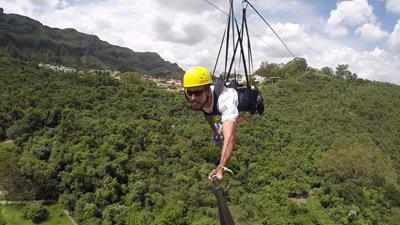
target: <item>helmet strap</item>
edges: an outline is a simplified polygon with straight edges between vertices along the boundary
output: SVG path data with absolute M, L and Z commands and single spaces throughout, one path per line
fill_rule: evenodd
M 202 110 L 205 104 L 206 105 L 210 99 L 210 95 L 209 97 L 208 92 L 206 97 L 206 101 L 201 105 L 200 109 Z M 212 89 L 208 88 L 207 93 L 209 90 L 210 90 Z

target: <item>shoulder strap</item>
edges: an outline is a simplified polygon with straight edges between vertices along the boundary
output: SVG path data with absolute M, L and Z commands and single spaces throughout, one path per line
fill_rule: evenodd
M 218 109 L 217 104 L 220 93 L 218 95 L 215 91 L 215 88 L 212 94 L 213 94 L 213 107 L 211 112 L 209 113 L 205 111 L 202 109 L 201 109 L 204 114 L 207 115 L 221 115 L 221 114 Z

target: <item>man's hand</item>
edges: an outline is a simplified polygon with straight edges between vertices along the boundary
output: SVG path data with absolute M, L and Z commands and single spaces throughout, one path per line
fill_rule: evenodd
M 213 169 L 210 173 L 208 177 L 208 178 L 211 182 L 213 178 L 214 177 L 216 176 L 219 181 L 222 181 L 224 177 L 224 168 L 221 166 L 217 166 L 217 167 Z

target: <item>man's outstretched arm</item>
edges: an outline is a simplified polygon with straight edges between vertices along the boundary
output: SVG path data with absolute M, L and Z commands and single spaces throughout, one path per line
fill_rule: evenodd
M 210 181 L 215 175 L 220 180 L 222 180 L 224 176 L 224 171 L 223 167 L 224 167 L 228 164 L 233 151 L 235 139 L 235 127 L 236 123 L 233 121 L 224 121 L 222 125 L 223 126 L 223 130 L 224 140 L 223 145 L 221 151 L 220 163 L 219 164 L 209 175 L 209 177 Z
M 233 121 L 224 121 L 222 125 L 223 127 L 223 131 L 224 141 L 223 146 L 221 152 L 221 156 L 219 165 L 224 166 L 226 166 L 229 162 L 229 160 L 233 151 L 235 139 L 235 127 L 236 123 Z

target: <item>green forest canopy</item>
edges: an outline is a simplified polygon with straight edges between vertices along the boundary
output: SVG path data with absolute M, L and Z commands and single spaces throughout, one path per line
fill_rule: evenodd
M 211 144 L 209 127 L 200 113 L 189 110 L 182 92 L 172 92 L 157 88 L 154 83 L 141 80 L 138 74 L 129 72 L 122 75 L 122 80 L 117 80 L 105 75 L 83 75 L 44 70 L 20 60 L 2 57 L 0 61 L 0 140 L 13 139 L 17 145 L 0 145 L 0 188 L 5 188 L 17 198 L 56 199 L 67 209 L 71 211 L 80 224 L 187 224 L 206 225 L 218 223 L 215 201 L 206 175 L 219 157 L 219 149 Z M 278 65 L 264 63 L 256 73 L 264 76 L 279 75 L 285 80 L 272 85 L 259 85 L 265 100 L 266 113 L 238 125 L 236 146 L 229 166 L 236 174 L 230 178 L 232 187 L 228 195 L 229 205 L 236 224 L 396 224 L 400 219 L 400 190 L 399 186 L 400 156 L 400 119 L 400 86 L 360 79 L 341 64 L 334 73 L 329 67 L 319 70 L 308 67 L 305 60 L 296 58 L 286 64 Z

